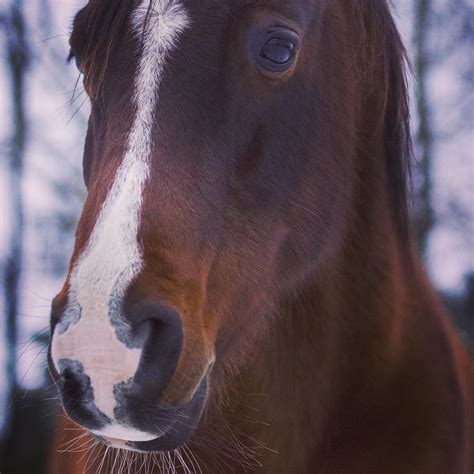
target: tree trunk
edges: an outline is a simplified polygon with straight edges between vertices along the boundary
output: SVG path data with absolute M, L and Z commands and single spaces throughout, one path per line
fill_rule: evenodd
M 433 136 L 431 120 L 431 114 L 428 103 L 429 101 L 427 87 L 427 83 L 430 64 L 430 52 L 428 48 L 428 40 L 432 10 L 432 0 L 415 0 L 414 5 L 414 64 L 417 82 L 416 87 L 416 104 L 418 120 L 418 125 L 416 135 L 417 165 L 418 164 L 417 174 L 418 182 L 414 218 L 414 228 L 420 250 L 424 254 L 427 249 L 428 240 L 435 221 L 435 217 L 432 202 L 432 166 Z
M 25 105 L 25 77 L 28 64 L 28 50 L 25 34 L 25 25 L 21 0 L 12 0 L 11 4 L 3 19 L 5 25 L 6 37 L 7 67 L 10 79 L 10 88 L 12 107 L 12 136 L 6 170 L 8 183 L 10 187 L 8 193 L 10 212 L 10 232 L 4 271 L 4 296 L 6 316 L 6 325 L 7 351 L 6 357 L 7 369 L 7 409 L 4 434 L 7 440 L 12 431 L 11 421 L 15 403 L 14 394 L 17 388 L 16 359 L 18 332 L 17 315 L 19 311 L 21 270 L 23 258 L 23 239 L 24 213 L 22 191 L 22 181 L 26 136 Z

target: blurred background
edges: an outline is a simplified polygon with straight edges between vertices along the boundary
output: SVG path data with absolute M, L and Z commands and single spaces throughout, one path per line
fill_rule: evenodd
M 55 392 L 46 369 L 46 351 L 50 302 L 61 286 L 72 249 L 75 226 L 85 195 L 82 176 L 81 162 L 89 104 L 74 66 L 66 64 L 68 41 L 73 15 L 86 2 L 79 0 L 0 0 L 0 379 L 0 473 L 43 473 L 54 429 L 54 416 L 58 412 Z M 414 233 L 432 280 L 445 301 L 462 336 L 473 348 L 474 334 L 474 148 L 473 119 L 474 103 L 473 36 L 474 4 L 472 0 L 397 0 L 394 4 L 394 12 L 411 58 L 416 78 L 411 81 L 416 163 L 411 210 Z

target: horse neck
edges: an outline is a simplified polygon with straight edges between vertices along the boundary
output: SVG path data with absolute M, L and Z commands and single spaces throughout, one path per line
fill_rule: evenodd
M 300 472 L 304 472 L 317 444 L 324 443 L 335 425 L 348 432 L 372 414 L 366 408 L 376 406 L 378 400 L 386 399 L 391 382 L 386 375 L 396 371 L 404 352 L 402 345 L 407 291 L 403 278 L 405 261 L 399 254 L 398 244 L 391 235 L 362 222 L 359 229 L 349 233 L 340 253 L 309 281 L 303 291 L 282 302 L 281 315 L 275 335 L 260 356 L 260 366 L 268 392 L 266 403 L 268 420 L 276 428 L 271 432 L 277 436 L 265 442 L 280 451 L 285 445 L 294 447 L 294 459 L 288 459 L 288 469 L 296 469 L 292 464 L 298 458 Z M 304 428 L 300 433 L 290 429 L 292 423 Z
M 266 336 L 244 370 L 233 381 L 224 413 L 227 425 L 232 427 L 234 438 L 245 432 L 239 443 L 250 446 L 262 457 L 267 472 L 305 472 L 315 462 L 328 462 L 328 467 L 340 456 L 351 455 L 347 450 L 361 451 L 361 442 L 371 443 L 373 448 L 400 444 L 396 440 L 410 432 L 413 439 L 427 436 L 421 420 L 439 411 L 438 403 L 451 403 L 458 406 L 457 399 L 446 397 L 441 386 L 447 381 L 434 374 L 438 371 L 453 376 L 452 338 L 440 306 L 410 249 L 401 245 L 393 225 L 387 196 L 370 180 L 354 191 L 353 219 L 334 256 L 308 280 L 299 292 L 283 299 L 273 328 Z M 441 351 L 447 362 L 433 369 L 433 359 Z M 390 439 L 379 437 L 389 423 L 394 427 Z M 400 452 L 393 454 L 394 463 L 407 457 Z M 425 374 L 425 386 L 419 381 L 419 374 Z M 400 404 L 409 408 L 402 414 L 398 408 Z M 453 418 L 459 423 L 459 413 L 453 413 Z

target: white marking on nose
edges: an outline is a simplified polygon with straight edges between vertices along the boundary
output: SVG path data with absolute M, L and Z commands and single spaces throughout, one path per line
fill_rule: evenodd
M 90 376 L 96 407 L 113 420 L 116 403 L 113 390 L 117 384 L 128 381 L 135 375 L 141 356 L 142 349 L 129 347 L 118 339 L 116 330 L 109 316 L 109 309 L 113 295 L 113 305 L 119 307 L 127 287 L 143 266 L 143 259 L 137 236 L 143 189 L 149 175 L 153 125 L 158 92 L 167 54 L 174 46 L 180 34 L 188 24 L 188 15 L 177 0 L 155 0 L 152 10 L 148 11 L 148 0 L 144 0 L 132 13 L 132 28 L 142 49 L 135 79 L 133 101 L 136 111 L 123 161 L 118 169 L 112 186 L 102 207 L 87 245 L 71 271 L 68 304 L 63 321 L 57 325 L 52 341 L 52 357 L 57 370 L 61 359 L 70 359 L 80 362 L 86 375 Z M 129 431 L 127 435 L 137 436 Z
M 99 436 L 112 439 L 119 440 L 141 442 L 145 441 L 149 441 L 157 438 L 157 434 L 149 434 L 132 428 L 126 427 L 119 425 L 107 425 L 101 431 L 92 430 L 91 432 Z

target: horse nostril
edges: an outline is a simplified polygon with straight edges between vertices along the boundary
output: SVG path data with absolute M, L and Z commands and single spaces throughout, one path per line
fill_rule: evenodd
M 79 362 L 65 359 L 61 359 L 59 363 L 60 372 L 59 372 L 61 384 L 66 392 L 71 395 L 71 394 L 78 395 L 85 392 L 90 385 L 90 378 L 85 374 L 82 366 Z
M 177 365 L 182 348 L 183 336 L 182 322 L 179 313 L 173 309 L 158 303 L 138 304 L 133 310 L 133 314 L 130 315 L 133 321 L 138 322 L 137 328 L 141 327 L 140 331 L 144 342 L 143 347 L 143 354 L 140 368 L 135 378 L 136 383 L 145 382 L 149 384 L 152 379 L 156 385 L 155 389 L 159 392 L 165 387 L 172 377 Z
M 62 378 L 64 382 L 68 382 L 74 379 L 74 372 L 69 368 L 67 368 L 63 370 L 60 375 Z
M 107 416 L 96 407 L 95 402 L 93 389 L 90 376 L 85 372 L 82 364 L 78 360 L 63 359 L 59 359 L 57 366 L 59 377 L 58 384 L 64 409 L 70 418 L 80 425 L 90 430 L 99 430 L 110 421 Z

